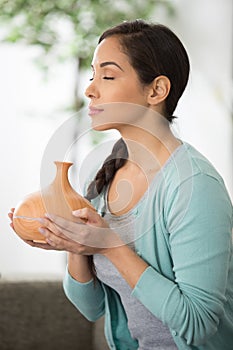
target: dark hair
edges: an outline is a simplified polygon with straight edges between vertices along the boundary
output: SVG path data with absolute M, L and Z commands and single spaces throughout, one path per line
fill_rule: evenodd
M 171 123 L 174 118 L 172 115 L 183 92 L 187 84 L 190 66 L 188 56 L 184 47 L 179 39 L 170 29 L 163 25 L 159 24 L 150 24 L 142 20 L 136 20 L 134 21 L 126 21 L 105 31 L 99 38 L 99 43 L 106 38 L 113 36 L 117 36 L 123 51 L 129 58 L 131 64 L 137 73 L 142 84 L 145 85 L 150 84 L 158 75 L 164 75 L 168 77 L 171 84 L 171 88 L 168 96 L 165 102 L 165 116 Z M 87 190 L 86 198 L 90 200 L 98 196 L 113 178 L 115 173 L 125 162 L 128 157 L 127 148 L 122 138 L 117 141 L 113 148 L 111 155 L 104 161 L 103 165 L 96 175 L 94 179 L 90 184 Z
M 137 73 L 140 81 L 144 85 L 149 85 L 158 75 L 164 75 L 168 77 L 171 84 L 171 88 L 168 96 L 165 102 L 165 117 L 171 122 L 174 117 L 172 115 L 183 92 L 187 84 L 190 68 L 188 56 L 184 47 L 179 39 L 170 29 L 163 25 L 159 24 L 149 24 L 142 20 L 136 20 L 131 22 L 124 22 L 116 26 L 105 31 L 100 37 L 99 42 L 111 36 L 117 36 L 123 51 L 129 58 L 131 64 Z
M 94 179 L 89 186 L 87 190 L 86 199 L 90 200 L 98 196 L 102 191 L 110 182 L 113 178 L 116 171 L 123 166 L 125 162 L 128 157 L 128 153 L 127 148 L 122 138 L 120 138 L 114 145 L 111 153 L 105 160 L 102 166 L 97 173 Z

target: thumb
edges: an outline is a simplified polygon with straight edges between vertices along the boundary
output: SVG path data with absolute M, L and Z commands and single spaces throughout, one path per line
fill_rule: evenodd
M 97 212 L 95 210 L 88 208 L 83 208 L 81 209 L 80 209 L 72 211 L 72 213 L 74 216 L 79 218 L 87 222 L 91 223 L 95 223 L 99 220 L 97 220 L 98 216 Z

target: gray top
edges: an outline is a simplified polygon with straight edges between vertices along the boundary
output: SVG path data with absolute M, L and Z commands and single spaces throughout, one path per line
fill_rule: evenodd
M 102 255 L 96 254 L 94 257 L 94 261 L 98 278 L 104 283 L 117 291 L 121 298 L 122 303 L 125 309 L 128 320 L 128 325 L 132 338 L 137 339 L 138 341 L 140 350 L 152 350 L 157 349 L 164 350 L 166 349 L 173 350 L 177 349 L 169 330 L 163 323 L 159 320 L 137 299 L 131 295 L 132 290 L 120 273 L 110 261 Z M 104 216 L 109 225 L 114 231 L 118 233 L 121 238 L 134 250 L 134 245 L 135 219 L 132 210 L 123 215 L 118 216 L 111 214 L 107 206 L 106 195 L 105 196 L 105 208 L 103 208 Z

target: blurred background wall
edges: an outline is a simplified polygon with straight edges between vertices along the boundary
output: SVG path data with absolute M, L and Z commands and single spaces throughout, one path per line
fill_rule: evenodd
M 66 258 L 64 252 L 48 252 L 26 246 L 10 229 L 7 214 L 10 208 L 15 206 L 25 194 L 36 191 L 40 186 L 40 170 L 42 157 L 47 144 L 58 128 L 72 116 L 72 112 L 65 108 L 73 103 L 73 93 L 76 82 L 76 66 L 72 60 L 68 60 L 63 63 L 52 63 L 47 80 L 33 62 L 39 52 L 39 48 L 27 46 L 21 43 L 10 44 L 3 42 L 0 46 L 0 108 L 1 122 L 0 153 L 1 165 L 0 198 L 0 269 L 1 279 L 59 279 L 63 276 Z M 231 197 L 233 197 L 232 172 L 232 66 L 233 62 L 232 47 L 232 41 L 233 5 L 231 0 L 176 0 L 170 1 L 175 9 L 175 15 L 170 17 L 163 6 L 158 6 L 155 12 L 151 14 L 151 20 L 167 25 L 176 32 L 183 42 L 189 54 L 191 62 L 191 74 L 188 87 L 181 100 L 175 114 L 178 118 L 174 127 L 177 134 L 184 140 L 191 143 L 211 161 L 223 177 Z M 89 72 L 82 75 L 80 91 L 83 92 L 88 83 Z

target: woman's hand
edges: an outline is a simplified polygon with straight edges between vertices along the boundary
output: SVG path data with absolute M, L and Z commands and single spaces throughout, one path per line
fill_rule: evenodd
M 107 248 L 111 248 L 123 245 L 123 243 L 115 232 L 110 229 L 106 221 L 94 210 L 88 208 L 84 208 L 79 210 L 73 211 L 73 214 L 76 218 L 76 223 L 57 216 L 50 214 L 45 217 L 40 219 L 41 226 L 39 231 L 45 238 L 46 243 L 41 243 L 22 239 L 25 243 L 33 247 L 41 248 L 47 250 L 60 250 L 82 255 L 92 255 L 98 253 L 100 254 L 105 252 Z M 10 226 L 14 229 L 12 220 L 13 218 L 14 209 L 13 207 L 8 215 L 11 220 Z
M 9 217 L 11 221 L 10 225 L 12 229 L 14 229 L 13 224 L 13 217 L 15 209 L 16 208 L 11 208 L 9 214 L 8 212 L 8 217 Z
M 41 248 L 47 250 L 57 250 L 47 242 L 48 243 L 43 243 L 35 242 L 32 240 L 26 240 L 20 237 L 25 243 L 33 247 L 36 247 Z M 15 232 L 13 222 L 13 217 L 15 209 L 16 208 L 11 208 L 9 214 L 8 212 L 8 217 L 11 219 L 10 226 Z
M 42 221 L 42 226 L 39 232 L 44 235 L 47 242 L 50 246 L 57 250 L 65 250 L 69 252 L 84 255 L 92 255 L 97 253 L 102 254 L 109 248 L 116 247 L 123 244 L 116 233 L 110 229 L 106 221 L 94 210 L 88 208 L 84 208 L 79 210 L 74 211 L 73 214 L 76 218 L 77 222 L 70 221 L 52 214 L 48 214 Z

